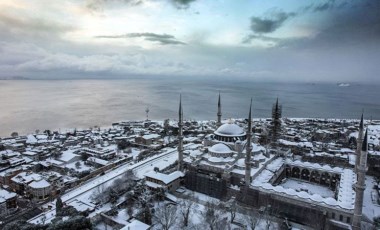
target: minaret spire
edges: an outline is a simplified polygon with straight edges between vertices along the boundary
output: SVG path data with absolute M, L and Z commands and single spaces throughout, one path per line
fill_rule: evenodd
M 179 130 L 178 137 L 179 142 L 178 147 L 178 170 L 181 171 L 183 170 L 183 113 L 182 104 L 181 95 L 180 93 L 179 111 L 179 117 L 178 126 Z
M 251 156 L 252 146 L 251 142 L 252 136 L 252 116 L 251 112 L 252 108 L 252 97 L 251 99 L 249 112 L 248 121 L 247 139 L 246 144 L 246 150 L 245 169 L 245 185 L 248 187 L 251 182 Z
M 360 122 L 359 127 L 359 131 L 357 139 L 357 143 L 356 154 L 355 169 L 356 171 L 360 163 L 361 150 L 362 146 L 363 139 L 364 127 L 363 113 L 362 113 Z
M 277 96 L 276 102 L 273 106 L 272 108 L 272 112 L 271 131 L 271 144 L 273 147 L 277 147 L 277 143 L 281 130 L 281 123 L 282 111 L 282 107 L 279 103 L 279 100 Z
M 356 171 L 357 171 L 357 181 L 355 185 L 356 196 L 355 199 L 354 214 L 353 219 L 352 226 L 354 230 L 360 230 L 361 228 L 362 211 L 363 207 L 363 201 L 364 191 L 366 187 L 365 182 L 365 177 L 367 169 L 367 164 L 368 142 L 368 136 L 367 131 L 369 130 L 366 130 L 361 148 L 360 161 L 359 165 Z
M 222 122 L 221 124 L 221 118 L 222 114 L 221 109 L 221 98 L 220 93 L 219 91 L 218 101 L 218 105 L 217 120 L 217 127 L 221 126 Z
M 276 110 L 278 110 L 278 98 L 277 96 L 276 103 Z

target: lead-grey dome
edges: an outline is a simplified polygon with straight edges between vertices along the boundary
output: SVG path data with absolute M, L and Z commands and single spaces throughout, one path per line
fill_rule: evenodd
M 232 137 L 237 137 L 246 135 L 246 134 L 243 129 L 239 126 L 235 124 L 228 123 L 220 126 L 215 132 L 216 135 Z

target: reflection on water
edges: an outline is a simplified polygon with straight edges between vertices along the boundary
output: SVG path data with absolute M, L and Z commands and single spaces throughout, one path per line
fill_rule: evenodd
M 114 121 L 145 118 L 145 109 L 148 105 L 150 109 L 149 118 L 159 120 L 167 118 L 176 119 L 177 114 L 179 93 L 182 93 L 185 118 L 203 120 L 216 118 L 216 106 L 218 90 L 222 95 L 222 110 L 224 118 L 233 117 L 243 117 L 247 116 L 250 97 L 253 97 L 253 111 L 254 117 L 269 117 L 272 104 L 278 95 L 283 106 L 283 116 L 289 117 L 358 118 L 363 108 L 368 118 L 380 119 L 380 94 L 377 90 L 378 86 L 362 85 L 353 85 L 349 87 L 339 87 L 334 84 L 261 83 L 250 81 L 244 81 L 225 80 L 221 81 L 209 80 L 171 80 L 167 79 L 153 80 L 142 79 L 144 80 L 132 79 L 134 80 L 61 80 L 50 81 L 46 80 L 32 81 L 0 81 L 0 136 L 9 136 L 12 131 L 17 131 L 21 134 L 29 133 L 37 130 L 80 127 L 85 128 L 96 125 L 109 125 Z

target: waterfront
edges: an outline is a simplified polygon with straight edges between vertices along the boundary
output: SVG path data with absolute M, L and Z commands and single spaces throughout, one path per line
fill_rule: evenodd
M 149 119 L 159 120 L 167 118 L 176 119 L 177 115 L 179 94 L 182 93 L 185 119 L 195 119 L 199 120 L 216 119 L 217 101 L 217 95 L 219 90 L 222 96 L 223 118 L 247 116 L 249 100 L 253 96 L 253 117 L 270 117 L 271 107 L 278 95 L 283 107 L 283 117 L 345 118 L 358 118 L 363 108 L 367 119 L 380 119 L 380 96 L 377 85 L 352 84 L 348 87 L 339 87 L 333 83 L 314 84 L 308 83 L 268 83 L 250 81 L 228 80 L 218 80 L 165 79 L 161 78 L 156 80 L 148 79 L 106 80 L 46 80 L 0 81 L 0 104 L 1 108 L 0 119 L 0 136 L 9 136 L 11 132 L 16 131 L 20 134 L 30 133 L 36 130 L 67 128 L 86 128 L 97 125 L 106 126 L 121 120 L 138 119 L 145 119 L 145 108 L 150 107 Z

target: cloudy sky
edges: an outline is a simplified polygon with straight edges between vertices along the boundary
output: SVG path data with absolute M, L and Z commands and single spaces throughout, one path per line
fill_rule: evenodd
M 76 78 L 99 77 L 109 78 L 149 76 L 220 78 L 319 81 L 363 81 L 380 82 L 380 0 L 332 0 L 328 1 L 300 0 L 126 0 L 74 0 L 62 1 L 40 0 L 0 0 L 0 77 L 18 76 L 48 78 Z

